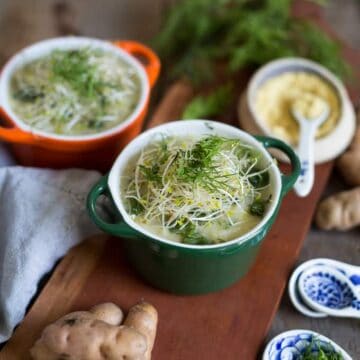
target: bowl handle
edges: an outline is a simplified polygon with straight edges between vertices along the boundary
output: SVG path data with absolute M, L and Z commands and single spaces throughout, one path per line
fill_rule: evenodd
M 7 142 L 13 143 L 30 144 L 34 144 L 35 142 L 34 136 L 30 133 L 24 131 L 14 125 L 11 126 L 13 127 L 4 127 L 0 125 L 0 139 Z M 0 118 L 4 118 L 8 119 L 9 118 L 3 109 L 4 108 L 0 108 Z
M 112 198 L 108 186 L 108 176 L 106 175 L 101 178 L 93 187 L 88 195 L 87 200 L 87 210 L 92 221 L 102 230 L 107 233 L 118 236 L 122 236 L 128 238 L 139 238 L 139 233 L 132 228 L 122 219 L 116 223 L 109 223 L 103 220 L 98 214 L 96 210 L 96 204 L 99 196 L 103 195 L 112 201 Z
M 297 179 L 300 174 L 301 167 L 300 162 L 298 157 L 295 153 L 293 149 L 282 141 L 274 138 L 262 136 L 254 136 L 258 141 L 262 143 L 265 148 L 275 148 L 280 150 L 286 154 L 289 159 L 291 164 L 292 170 L 291 174 L 287 175 L 282 174 L 282 182 L 281 197 L 285 196 L 293 186 Z
M 140 43 L 133 41 L 114 41 L 113 44 L 129 53 L 131 55 L 140 60 L 144 57 L 145 65 L 141 60 L 140 62 L 144 67 L 148 77 L 151 89 L 153 87 L 159 75 L 161 66 L 160 61 L 157 55 L 148 47 Z

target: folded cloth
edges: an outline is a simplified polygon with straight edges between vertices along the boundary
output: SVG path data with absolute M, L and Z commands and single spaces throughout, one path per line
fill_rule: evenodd
M 27 168 L 16 166 L 0 168 L 0 344 L 10 338 L 14 328 L 23 318 L 28 304 L 36 292 L 39 281 L 48 272 L 52 269 L 58 259 L 65 255 L 69 249 L 87 237 L 99 232 L 89 219 L 85 207 L 85 199 L 91 187 L 99 178 L 100 174 L 94 171 L 72 169 L 68 170 L 54 170 Z

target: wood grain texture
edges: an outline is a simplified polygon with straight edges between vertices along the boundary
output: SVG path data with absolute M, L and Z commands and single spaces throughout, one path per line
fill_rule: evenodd
M 297 257 L 311 220 L 311 216 L 331 169 L 331 163 L 317 168 L 317 180 L 315 189 L 309 199 L 299 199 L 293 193 L 285 199 L 279 217 L 270 233 L 265 239 L 256 263 L 246 277 L 230 288 L 210 295 L 188 297 L 171 295 L 154 289 L 142 281 L 131 268 L 124 257 L 119 239 L 113 239 L 108 242 L 103 257 L 74 303 L 74 309 L 87 308 L 95 303 L 110 300 L 127 309 L 141 298 L 151 302 L 158 308 L 160 321 L 153 356 L 154 360 L 180 360 L 184 359 L 231 360 L 235 359 L 250 360 L 256 359 L 277 308 L 289 273 Z
M 88 308 L 100 301 L 115 301 L 126 310 L 141 298 L 152 302 L 158 307 L 160 316 L 159 331 L 155 346 L 153 359 L 160 359 L 231 359 L 252 360 L 256 359 L 279 303 L 289 274 L 293 267 L 309 227 L 316 202 L 321 194 L 331 170 L 331 163 L 317 167 L 315 189 L 308 199 L 298 199 L 292 194 L 285 200 L 278 219 L 271 232 L 265 240 L 256 263 L 248 276 L 229 289 L 207 296 L 185 297 L 170 295 L 147 286 L 132 270 L 123 255 L 119 239 L 100 237 L 93 245 L 85 243 L 64 258 L 23 322 L 0 354 L 0 360 L 29 359 L 28 350 L 44 326 L 69 311 Z M 20 0 L 3 0 L 0 4 L 0 20 L 0 41 L 9 46 L 3 46 L 0 52 L 0 62 L 4 60 L 15 51 L 27 44 L 42 38 L 68 32 L 69 28 L 84 35 L 112 38 L 123 38 L 130 37 L 145 41 L 154 33 L 159 22 L 158 16 L 167 0 L 149 2 L 145 0 L 127 1 L 109 0 L 102 2 L 96 0 L 60 1 L 69 5 L 61 15 L 57 14 L 55 6 L 59 1 L 41 0 L 24 2 Z M 285 298 L 281 317 L 270 335 L 291 327 L 315 327 L 326 334 L 330 331 L 341 340 L 342 330 L 354 331 L 354 338 L 359 334 L 360 324 L 330 319 L 319 321 L 306 320 L 292 311 Z M 349 236 L 313 232 L 312 242 L 317 239 L 320 243 L 318 254 L 355 260 L 360 251 L 357 232 L 350 241 Z M 150 127 L 178 117 L 183 107 L 192 96 L 192 91 L 186 84 L 180 83 L 172 86 L 148 123 Z M 319 16 L 319 10 L 301 5 L 296 11 L 301 15 L 314 18 L 329 30 L 328 25 Z M 354 64 L 360 65 L 360 54 L 346 47 L 344 51 Z M 236 110 L 234 106 L 221 120 L 236 125 Z M 239 75 L 238 90 L 243 89 L 250 74 L 246 73 Z M 353 341 L 347 348 L 352 354 L 359 354 L 357 342 Z M 340 251 L 336 251 L 340 240 L 348 243 Z M 353 99 L 357 99 L 359 95 L 355 85 L 352 93 Z M 310 258 L 313 253 L 305 251 L 303 258 Z M 334 246 L 327 246 L 327 241 Z
M 194 93 L 192 87 L 186 82 L 181 82 L 181 81 L 172 85 L 167 91 L 166 99 L 160 103 L 154 112 L 153 116 L 149 120 L 146 125 L 147 128 L 151 128 L 164 123 L 168 121 L 175 120 L 179 119 L 181 114 L 182 110 L 185 106 L 192 98 Z
M 67 297 L 69 291 L 72 295 L 71 301 L 65 307 L 55 310 L 57 316 L 73 310 L 86 309 L 97 303 L 105 301 L 113 301 L 125 309 L 141 299 L 151 302 L 158 308 L 160 319 L 157 339 L 154 350 L 154 360 L 204 359 L 234 359 L 234 354 L 238 355 L 239 359 L 248 360 L 255 359 L 275 313 L 290 270 L 295 261 L 310 223 L 315 206 L 328 178 L 332 165 L 329 163 L 316 168 L 316 184 L 309 198 L 301 199 L 292 194 L 285 199 L 278 218 L 272 230 L 265 240 L 255 265 L 247 276 L 232 287 L 223 291 L 208 295 L 189 297 L 171 295 L 157 290 L 144 283 L 133 271 L 123 255 L 120 238 L 107 241 L 103 254 L 96 259 L 97 263 L 90 275 L 81 275 L 87 280 L 79 282 L 77 295 L 73 297 L 71 288 L 61 290 L 61 297 Z M 49 298 L 53 298 L 52 292 L 62 281 L 57 271 L 51 279 L 26 319 L 4 349 L 5 354 L 11 354 L 21 346 L 21 353 L 26 354 L 25 349 L 39 332 L 33 330 L 30 336 L 24 329 L 24 325 L 38 329 L 54 320 L 55 316 L 44 313 L 41 320 L 32 315 L 34 307 L 40 311 Z M 192 90 L 183 84 L 175 84 L 170 89 L 160 105 L 149 125 L 164 123 L 168 118 L 177 119 L 189 97 L 184 95 Z M 73 262 L 63 267 L 66 273 L 74 276 Z M 79 261 L 85 261 L 83 254 L 79 254 Z M 177 107 L 174 106 L 174 99 L 178 99 Z M 27 337 L 23 343 L 22 337 L 26 334 Z M 48 287 L 54 282 L 54 287 Z

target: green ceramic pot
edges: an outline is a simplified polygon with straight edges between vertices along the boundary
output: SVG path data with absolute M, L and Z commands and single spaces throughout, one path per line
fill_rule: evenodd
M 136 271 L 149 283 L 158 288 L 177 294 L 197 294 L 210 292 L 225 288 L 238 280 L 246 274 L 254 261 L 262 241 L 270 229 L 276 218 L 282 199 L 295 183 L 300 171 L 300 163 L 293 150 L 283 142 L 272 138 L 262 137 L 254 137 L 236 128 L 220 123 L 202 120 L 172 122 L 149 130 L 140 135 L 127 146 L 117 158 L 108 176 L 104 176 L 92 189 L 87 200 L 87 207 L 90 217 L 98 227 L 107 233 L 121 238 L 128 258 Z M 262 221 L 248 233 L 238 238 L 225 243 L 213 245 L 191 245 L 173 242 L 150 233 L 138 225 L 127 213 L 121 200 L 121 182 L 127 165 L 138 155 L 140 150 L 153 140 L 159 134 L 165 134 L 183 136 L 189 135 L 196 136 L 207 134 L 216 134 L 239 139 L 256 147 L 261 151 L 266 162 L 272 161 L 273 163 L 269 170 L 272 189 L 272 201 Z M 106 222 L 96 213 L 96 201 L 102 195 L 110 198 L 114 205 L 118 220 L 113 223 Z M 275 148 L 280 150 L 288 156 L 292 165 L 292 172 L 289 176 L 281 174 L 266 148 Z

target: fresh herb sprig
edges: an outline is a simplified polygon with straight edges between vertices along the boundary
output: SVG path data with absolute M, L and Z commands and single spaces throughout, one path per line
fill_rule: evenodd
M 300 355 L 299 360 L 343 360 L 343 356 L 336 351 L 331 344 L 327 344 L 320 340 L 315 336 L 313 336 L 310 343 L 306 348 L 302 350 L 302 354 Z
M 84 48 L 85 49 L 67 51 L 57 50 L 52 53 L 52 69 L 55 79 L 62 79 L 71 85 L 71 87 L 81 95 L 87 98 L 93 98 L 97 95 L 101 95 L 106 84 L 99 79 L 96 65 L 90 63 L 89 59 L 90 57 L 90 49 Z
M 232 99 L 232 88 L 233 88 L 231 84 L 227 84 L 218 88 L 214 92 L 207 96 L 200 95 L 195 97 L 186 107 L 182 115 L 182 119 L 201 119 L 210 118 L 216 116 L 224 111 L 230 103 Z
M 195 244 L 200 245 L 198 244 L 208 245 L 206 244 L 211 244 L 211 241 L 203 236 L 199 233 L 195 224 L 190 222 L 186 222 L 188 223 L 184 226 L 176 226 L 173 231 L 178 234 L 182 237 L 182 241 L 185 243 L 194 245 Z
M 261 156 L 256 149 L 236 139 L 209 135 L 196 140 L 189 138 L 164 137 L 160 141 L 156 141 L 144 149 L 131 172 L 130 180 L 124 192 L 128 210 L 136 220 L 147 225 L 158 226 L 180 236 L 181 241 L 191 244 L 208 244 L 229 240 L 217 235 L 219 231 L 232 227 L 242 230 L 241 226 L 257 223 L 264 214 L 269 202 L 270 180 L 268 170 L 271 164 L 265 165 L 261 162 Z
M 324 65 L 341 77 L 348 75 L 350 67 L 341 55 L 339 44 L 328 36 L 324 31 L 314 24 L 303 19 L 295 18 L 291 15 L 291 7 L 294 0 L 183 0 L 171 8 L 166 17 L 161 31 L 154 41 L 154 45 L 160 54 L 166 67 L 170 68 L 172 76 L 176 78 L 185 76 L 192 81 L 194 85 L 200 85 L 212 79 L 214 74 L 214 64 L 220 61 L 228 65 L 229 72 L 233 72 L 250 65 L 261 65 L 273 59 L 288 56 L 300 56 L 312 59 Z

